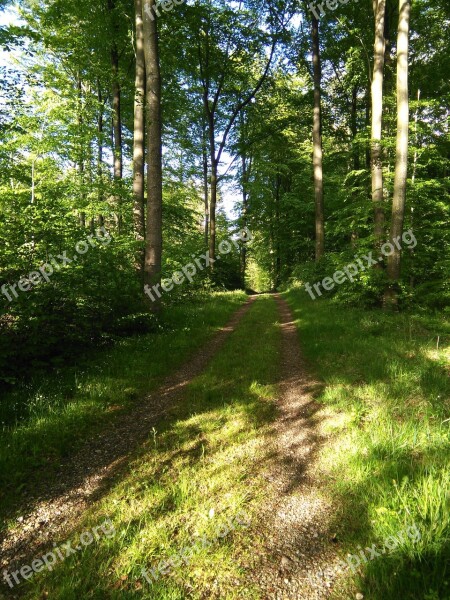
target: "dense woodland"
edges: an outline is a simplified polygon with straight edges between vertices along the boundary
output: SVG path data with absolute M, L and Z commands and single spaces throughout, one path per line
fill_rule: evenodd
M 332 370 L 333 359 L 313 353 L 327 311 L 338 311 L 332 336 L 374 336 L 375 358 L 394 351 L 380 331 L 405 328 L 405 345 L 417 335 L 438 352 L 447 344 L 450 291 L 450 82 L 450 5 L 447 0 L 328 0 L 322 4 L 296 0 L 163 0 L 100 0 L 22 0 L 17 3 L 0 0 L 0 267 L 0 424 L 7 435 L 33 417 L 34 406 L 45 396 L 45 412 L 70 400 L 92 357 L 108 356 L 136 336 L 166 336 L 191 331 L 197 343 L 210 325 L 219 326 L 217 301 L 223 291 L 287 292 L 309 300 L 305 290 L 353 264 L 353 275 L 339 285 L 322 285 L 307 309 L 318 330 L 304 333 L 311 346 L 310 360 Z M 421 591 L 403 598 L 448 599 L 448 531 L 443 524 L 434 560 L 439 574 L 419 561 L 413 568 Z M 445 390 L 443 357 L 439 355 L 436 376 L 427 376 L 435 399 Z M 446 467 L 441 464 L 431 478 L 445 509 Z M 24 444 L 35 457 L 44 450 L 38 433 Z M 160 349 L 162 358 L 148 345 L 149 360 L 172 362 L 172 352 Z M 56 393 L 46 378 L 55 371 L 63 386 Z M 130 353 L 144 373 L 146 366 L 137 348 Z M 237 305 L 237 295 L 224 302 L 224 315 Z M 432 458 L 449 445 L 440 436 Z M 391 598 L 385 585 L 373 598 Z M 449 417 L 441 404 L 436 422 Z M 131 384 L 131 398 L 145 389 Z M 65 441 L 51 450 L 65 454 Z M 9 460 L 6 449 L 0 462 Z M 398 351 L 406 359 L 409 350 Z
M 190 3 L 173 6 L 158 19 L 145 18 L 148 7 L 115 0 L 95 6 L 86 2 L 23 2 L 18 8 L 16 24 L 1 29 L 2 45 L 9 59 L 2 64 L 1 163 L 1 284 L 13 284 L 63 252 L 72 258 L 74 246 L 103 226 L 113 240 L 110 245 L 91 250 L 77 263 L 68 263 L 43 285 L 29 285 L 30 291 L 2 294 L 2 359 L 4 366 L 17 351 L 35 357 L 61 352 L 59 341 L 84 344 L 106 332 L 133 325 L 147 309 L 141 283 L 159 282 L 208 248 L 213 258 L 220 240 L 247 225 L 254 239 L 199 276 L 166 295 L 168 303 L 189 297 L 200 289 L 245 287 L 259 291 L 284 288 L 293 281 L 318 280 L 403 231 L 412 229 L 418 245 L 401 253 L 401 269 L 392 274 L 399 307 L 444 308 L 449 296 L 448 174 L 449 146 L 448 22 L 448 5 L 443 1 L 417 1 L 412 8 L 409 56 L 409 132 L 406 199 L 394 178 L 401 177 L 396 150 L 398 104 L 397 57 L 399 10 L 396 2 L 379 3 L 376 29 L 371 2 L 349 2 L 329 11 L 319 21 L 305 5 L 278 3 Z M 353 284 L 334 289 L 343 303 L 381 305 L 390 284 L 388 260 L 359 274 Z M 221 196 L 224 184 L 235 203 L 235 219 L 222 209 Z

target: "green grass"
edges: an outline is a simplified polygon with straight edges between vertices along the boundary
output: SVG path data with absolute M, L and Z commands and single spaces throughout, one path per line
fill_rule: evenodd
M 77 600 L 81 598 L 131 599 L 135 598 L 172 600 L 186 598 L 257 598 L 257 591 L 242 582 L 241 569 L 255 548 L 244 528 L 237 527 L 223 538 L 214 540 L 218 527 L 244 510 L 250 522 L 264 493 L 265 481 L 258 473 L 258 465 L 264 462 L 270 449 L 265 434 L 275 415 L 274 400 L 278 368 L 281 333 L 277 324 L 278 312 L 272 297 L 260 297 L 204 373 L 190 383 L 184 396 L 158 424 L 128 468 L 67 539 L 72 539 L 82 532 L 110 517 L 116 530 L 116 536 L 102 539 L 57 566 L 53 572 L 43 572 L 25 584 L 26 597 L 39 599 L 45 593 L 53 600 Z M 141 569 L 157 567 L 159 562 L 194 544 L 203 534 L 212 543 L 208 548 L 197 548 L 189 565 L 180 566 L 151 585 L 142 578 Z
M 326 427 L 331 439 L 321 458 L 328 485 L 339 506 L 334 522 L 341 541 L 342 559 L 348 553 L 357 555 L 359 548 L 375 544 L 382 548 L 384 540 L 414 523 L 420 532 L 420 541 L 412 535 L 394 549 L 362 566 L 336 593 L 335 598 L 353 598 L 356 591 L 363 592 L 365 600 L 434 600 L 450 598 L 450 460 L 449 427 L 450 390 L 448 366 L 450 331 L 449 324 L 440 318 L 344 308 L 323 299 L 311 301 L 303 291 L 293 290 L 286 295 L 294 312 L 304 353 L 311 366 L 325 384 L 318 398 L 329 412 Z M 437 351 L 437 335 L 441 343 Z
M 18 503 L 18 493 L 32 487 L 36 478 L 52 478 L 52 468 L 58 466 L 59 459 L 70 454 L 81 440 L 93 434 L 110 419 L 120 417 L 120 413 L 132 406 L 135 400 L 157 387 L 167 375 L 178 367 L 216 331 L 246 299 L 244 292 L 210 294 L 202 300 L 168 308 L 162 319 L 162 331 L 118 340 L 114 345 L 90 353 L 71 367 L 66 366 L 58 372 L 41 378 L 35 377 L 26 384 L 21 385 L 1 400 L 2 432 L 0 439 L 0 515 L 14 517 Z
M 262 598 L 263 592 L 255 585 L 249 585 L 246 573 L 254 567 L 254 558 L 264 551 L 255 516 L 269 493 L 262 472 L 271 461 L 270 425 L 276 415 L 274 400 L 279 363 L 280 335 L 276 305 L 271 297 L 260 297 L 204 373 L 189 384 L 183 398 L 156 424 L 147 441 L 78 525 L 54 543 L 60 544 L 111 518 L 116 535 L 102 538 L 48 571 L 37 574 L 20 588 L 27 598 L 78 599 L 143 599 Z M 362 591 L 365 600 L 446 600 L 450 599 L 449 400 L 448 358 L 450 326 L 438 316 L 399 314 L 344 308 L 322 298 L 314 302 L 297 289 L 285 295 L 294 312 L 303 350 L 310 367 L 324 383 L 317 398 L 323 404 L 321 428 L 329 437 L 319 456 L 318 468 L 324 494 L 334 498 L 337 509 L 330 527 L 337 535 L 337 548 L 342 560 L 366 547 L 387 548 L 387 540 L 413 525 L 420 536 L 406 536 L 384 554 L 361 565 L 355 575 L 348 571 L 333 592 L 335 599 L 347 600 Z M 211 309 L 201 306 L 193 307 L 188 332 L 179 330 L 129 339 L 107 351 L 101 364 L 108 365 L 111 391 L 122 396 L 101 404 L 100 417 L 117 404 L 126 408 L 135 396 L 157 382 L 173 365 L 173 348 L 186 357 L 209 333 L 198 327 L 199 316 Z M 204 534 L 211 543 L 208 548 L 197 547 L 188 565 L 180 565 L 151 585 L 144 580 L 140 569 L 153 569 L 185 548 L 193 546 Z M 243 298 L 219 295 L 208 326 L 214 328 Z M 220 540 L 215 537 L 219 526 L 243 510 L 251 520 L 252 530 L 237 527 Z M 174 328 L 186 325 L 186 308 L 172 315 Z M 93 382 L 94 364 L 81 380 Z M 149 352 L 156 364 L 147 366 Z M 127 388 L 135 391 L 130 397 L 123 394 Z

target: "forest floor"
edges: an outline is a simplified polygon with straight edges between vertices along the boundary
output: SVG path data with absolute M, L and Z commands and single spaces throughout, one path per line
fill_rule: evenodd
M 67 456 L 58 458 L 57 467 L 46 477 L 44 471 L 21 493 L 20 512 L 9 511 L 1 540 L 1 569 L 11 573 L 53 550 L 50 569 L 42 568 L 33 577 L 9 588 L 4 584 L 0 597 L 76 599 L 81 598 L 152 598 L 172 600 L 187 598 L 237 598 L 272 599 L 371 598 L 375 600 L 401 598 L 444 599 L 448 578 L 445 566 L 448 555 L 448 471 L 444 452 L 448 427 L 440 415 L 445 407 L 445 373 L 440 352 L 430 354 L 429 331 L 417 324 L 417 340 L 409 323 L 409 339 L 402 339 L 405 364 L 383 348 L 385 363 L 379 374 L 374 366 L 369 372 L 353 335 L 356 328 L 367 327 L 361 343 L 367 343 L 371 333 L 389 335 L 391 318 L 336 310 L 329 322 L 330 306 L 310 303 L 306 310 L 295 291 L 285 299 L 279 295 L 234 298 L 222 318 L 240 303 L 228 323 L 206 339 L 195 333 L 200 324 L 192 323 L 190 357 L 148 394 L 123 407 Z M 414 372 L 422 384 L 410 406 L 399 408 L 394 390 L 400 376 L 407 380 Z M 111 533 L 85 543 L 86 533 L 110 518 Z M 77 537 L 83 544 L 74 545 L 73 555 L 59 559 L 55 551 Z M 423 521 L 433 532 L 433 551 L 423 552 L 427 541 Z M 365 544 L 374 547 L 381 549 L 375 561 L 361 551 Z M 381 546 L 381 540 L 401 531 L 394 547 Z M 417 416 L 426 422 L 424 437 L 412 425 Z M 387 376 L 393 368 L 396 374 L 391 383 Z M 216 311 L 209 321 L 218 326 Z

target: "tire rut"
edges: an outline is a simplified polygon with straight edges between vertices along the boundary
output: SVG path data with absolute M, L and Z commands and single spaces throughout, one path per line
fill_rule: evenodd
M 189 383 L 196 377 L 201 374 L 252 305 L 257 296 L 251 296 L 244 305 L 236 311 L 226 325 L 189 360 L 173 374 L 167 377 L 162 386 L 137 403 L 131 411 L 119 417 L 94 438 L 88 439 L 74 455 L 60 464 L 60 468 L 54 481 L 43 484 L 22 500 L 23 506 L 19 524 L 6 531 L 0 539 L 0 569 L 15 570 L 35 556 L 43 554 L 52 542 L 66 538 L 82 517 L 84 511 L 107 492 L 110 480 L 126 467 L 133 453 L 147 438 L 157 420 L 169 411 L 176 401 L 180 399 Z
M 276 293 L 274 297 L 278 305 L 282 335 L 281 368 L 278 390 L 278 415 L 273 427 L 274 460 L 265 476 L 268 481 L 268 500 L 258 513 L 263 550 L 252 574 L 252 583 L 256 583 L 265 599 L 318 600 L 328 598 L 338 575 L 337 565 L 339 561 L 334 543 L 336 538 L 331 528 L 335 511 L 332 501 L 323 494 L 320 473 L 317 466 L 318 452 L 327 439 L 322 429 L 326 416 L 314 398 L 321 384 L 309 375 L 301 353 L 297 330 L 291 310 L 282 297 Z

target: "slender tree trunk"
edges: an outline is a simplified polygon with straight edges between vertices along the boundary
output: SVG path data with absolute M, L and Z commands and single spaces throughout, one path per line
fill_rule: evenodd
M 401 239 L 403 228 L 406 194 L 408 155 L 409 114 L 408 83 L 409 24 L 411 7 L 410 0 L 399 0 L 399 20 L 397 46 L 397 127 L 396 158 L 390 239 L 393 250 L 388 258 L 387 269 L 389 280 L 389 286 L 386 291 L 385 300 L 387 304 L 397 304 L 397 285 L 400 275 L 401 251 L 393 241 Z
M 209 240 L 209 255 L 210 259 L 214 259 L 215 255 L 216 239 L 216 214 L 218 177 L 217 168 L 217 164 L 215 156 L 211 155 L 211 167 L 210 190 L 210 220 L 209 227 L 210 231 Z M 213 268 L 213 262 L 210 263 L 212 270 Z
M 385 18 L 386 0 L 373 0 L 375 25 L 374 62 L 372 85 L 372 121 L 371 144 L 372 199 L 374 206 L 374 232 L 377 248 L 381 243 L 384 233 L 383 185 L 382 156 L 382 144 L 381 146 L 382 132 L 383 91 L 385 48 L 384 25 Z
M 356 171 L 360 170 L 360 161 L 359 148 L 356 140 L 358 132 L 357 124 L 358 108 L 358 88 L 355 84 L 352 89 L 351 108 L 350 122 L 352 150 L 352 169 Z M 351 232 L 351 238 L 350 242 L 353 248 L 354 247 L 358 238 L 357 228 L 355 227 Z M 357 190 L 352 194 L 356 202 L 357 200 L 358 192 Z
M 321 104 L 321 69 L 318 20 L 314 15 L 312 18 L 312 42 L 313 64 L 314 88 L 314 105 L 313 128 L 313 159 L 315 202 L 315 258 L 317 262 L 324 254 L 325 243 L 324 230 L 324 209 L 323 186 L 323 167 L 322 144 L 322 127 Z
M 417 95 L 417 107 L 415 112 L 414 121 L 414 131 L 415 145 L 413 165 L 412 180 L 412 186 L 415 187 L 416 176 L 417 172 L 418 152 L 419 147 L 418 124 L 419 110 L 419 106 L 421 94 L 421 90 L 418 88 Z M 410 288 L 414 288 L 414 276 L 413 265 L 415 253 L 414 252 L 414 248 L 411 245 L 410 249 L 411 263 Z M 411 203 L 411 232 L 414 228 L 414 206 L 412 201 Z
M 281 181 L 281 177 L 279 172 L 276 177 L 275 208 L 275 237 L 276 235 L 275 244 L 275 288 L 277 291 L 280 284 L 281 276 L 281 260 L 280 237 L 280 201 Z
M 119 64 L 119 58 L 116 44 L 114 42 L 111 52 L 111 60 L 113 75 L 112 90 L 113 96 L 112 100 L 113 118 L 113 137 L 114 143 L 113 147 L 114 155 L 114 165 L 113 169 L 114 177 L 114 181 L 116 185 L 121 184 L 123 168 L 122 149 L 121 105 L 121 90 L 118 78 Z M 116 195 L 117 219 L 118 232 L 120 233 L 122 228 L 121 201 L 120 195 Z
M 98 120 L 97 124 L 98 134 L 98 147 L 97 164 L 98 190 L 98 198 L 99 206 L 102 206 L 104 199 L 104 188 L 103 159 L 103 142 L 104 120 L 104 111 L 102 93 L 100 83 L 100 81 L 97 82 L 98 90 L 97 96 L 98 104 Z M 98 223 L 100 227 L 104 226 L 104 219 L 101 211 L 98 217 Z
M 210 231 L 209 240 L 209 255 L 210 259 L 215 259 L 216 237 L 216 210 L 217 198 L 218 176 L 218 165 L 216 155 L 215 132 L 215 127 L 214 116 L 211 112 L 209 115 L 209 131 L 211 172 L 210 183 L 210 212 L 209 227 Z M 211 267 L 213 270 L 213 262 L 211 261 Z
M 86 201 L 85 186 L 84 141 L 83 114 L 83 99 L 82 82 L 80 73 L 77 74 L 77 101 L 78 123 L 79 146 L 78 165 L 79 180 L 81 195 L 81 203 L 82 209 L 79 214 L 79 222 L 82 228 L 86 226 L 86 214 L 84 210 Z
M 144 198 L 145 184 L 144 174 L 145 152 L 145 65 L 143 19 L 143 9 L 142 0 L 135 0 L 135 20 L 136 54 L 135 89 L 134 112 L 133 160 L 133 194 L 134 202 L 133 211 L 134 231 L 135 237 L 140 246 L 136 256 L 136 270 L 143 276 L 145 253 L 144 249 L 145 227 L 145 216 L 144 212 L 145 202 Z
M 243 199 L 242 218 L 242 229 L 246 228 L 248 224 L 248 192 L 249 170 L 247 167 L 247 158 L 244 153 L 242 156 L 242 195 Z M 242 286 L 245 290 L 245 280 L 247 264 L 247 248 L 245 243 L 241 243 L 241 278 Z
M 353 166 L 354 170 L 360 170 L 360 162 L 359 149 L 356 140 L 358 131 L 357 130 L 357 123 L 358 105 L 357 101 L 358 87 L 354 86 L 352 90 L 351 115 L 351 126 L 352 144 Z
M 370 82 L 368 82 L 365 97 L 365 120 L 366 130 L 369 131 L 371 124 L 371 116 L 370 112 L 371 104 L 371 99 Z M 371 145 L 370 141 L 366 144 L 365 155 L 365 162 L 366 168 L 369 172 L 371 169 Z M 371 190 L 369 190 L 369 197 L 371 197 Z
M 152 19 L 149 15 L 154 14 L 152 10 L 156 0 L 144 0 L 144 44 L 146 79 L 146 121 L 147 143 L 147 220 L 145 246 L 144 279 L 145 285 L 158 287 L 161 282 L 162 254 L 162 133 L 161 110 L 161 82 L 158 41 L 157 18 Z M 160 309 L 159 295 L 154 293 L 155 301 L 151 303 L 151 308 L 154 312 Z
M 412 182 L 413 186 L 415 183 L 417 170 L 418 152 L 419 143 L 418 136 L 418 123 L 419 107 L 421 92 L 418 88 L 417 95 L 417 107 L 415 112 L 414 121 L 414 138 L 415 144 L 413 165 Z
M 117 31 L 116 18 L 114 12 L 116 7 L 115 0 L 108 0 L 108 10 L 110 14 L 111 24 L 111 33 L 112 41 L 110 51 L 110 57 L 112 73 L 112 131 L 113 161 L 113 170 L 114 182 L 117 188 L 120 184 L 122 180 L 123 170 L 122 129 L 121 114 L 121 89 L 119 77 L 119 54 L 116 41 Z M 121 201 L 120 194 L 117 193 L 114 199 L 117 211 L 116 218 L 119 234 L 122 228 Z
M 208 248 L 209 230 L 209 196 L 208 173 L 208 162 L 207 139 L 207 130 L 205 122 L 202 128 L 202 143 L 203 175 L 204 206 L 204 225 L 205 247 Z

